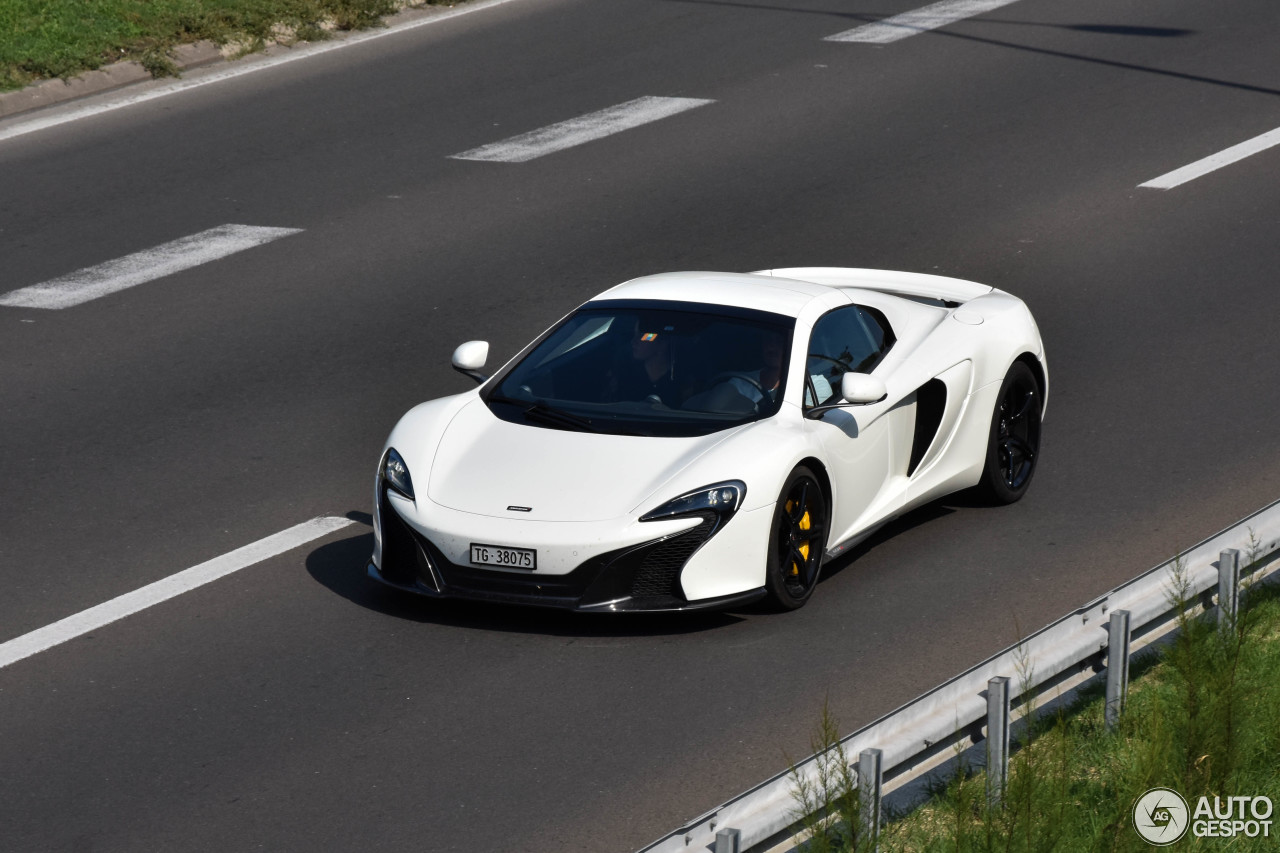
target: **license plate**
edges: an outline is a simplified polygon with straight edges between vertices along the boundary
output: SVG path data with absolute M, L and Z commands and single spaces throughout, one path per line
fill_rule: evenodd
M 536 550 L 501 546 L 478 544 L 473 543 L 470 547 L 470 556 L 472 564 L 532 570 L 536 570 Z

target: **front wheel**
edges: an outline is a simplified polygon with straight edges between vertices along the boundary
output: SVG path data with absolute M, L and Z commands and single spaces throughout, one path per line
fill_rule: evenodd
M 980 486 L 983 493 L 997 503 L 1014 503 L 1025 494 L 1034 473 L 1039 453 L 1042 404 L 1036 380 L 1030 368 L 1022 362 L 1014 362 L 1002 383 L 992 416 L 984 469 Z
M 775 508 L 766 567 L 766 586 L 772 603 L 782 610 L 793 610 L 802 606 L 812 594 L 817 583 L 826 544 L 827 509 L 825 497 L 815 475 L 807 467 L 799 466 L 791 473 L 782 489 Z

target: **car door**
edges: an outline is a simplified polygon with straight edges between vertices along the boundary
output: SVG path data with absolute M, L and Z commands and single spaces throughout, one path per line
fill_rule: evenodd
M 911 422 L 900 409 L 911 402 L 832 408 L 804 422 L 817 436 L 826 452 L 833 493 L 832 514 L 828 545 L 833 546 L 856 534 L 863 525 L 874 518 L 894 474 L 893 459 L 901 453 L 903 424 Z M 894 342 L 892 330 L 882 313 L 856 304 L 839 307 L 820 317 L 814 325 L 807 348 L 805 409 L 838 403 L 843 375 L 847 372 L 871 373 Z

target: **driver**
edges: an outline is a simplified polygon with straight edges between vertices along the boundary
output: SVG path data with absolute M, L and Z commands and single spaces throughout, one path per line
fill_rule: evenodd
M 760 369 L 753 371 L 743 371 L 741 376 L 732 376 L 729 381 L 740 394 L 758 405 L 766 401 L 771 402 L 776 401 L 782 378 L 782 369 L 784 358 L 784 338 L 780 333 L 773 331 L 766 331 L 762 333 L 760 344 Z

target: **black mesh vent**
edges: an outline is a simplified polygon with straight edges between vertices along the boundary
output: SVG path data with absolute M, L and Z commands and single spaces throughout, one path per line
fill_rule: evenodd
M 417 548 L 411 531 L 397 513 L 391 508 L 384 489 L 380 497 L 378 509 L 380 516 L 382 535 L 382 558 L 381 571 L 390 581 L 400 584 L 412 584 L 414 579 L 414 570 L 418 563 Z
M 713 512 L 701 513 L 702 520 L 701 524 L 656 546 L 645 556 L 634 577 L 631 593 L 634 597 L 671 596 L 682 597 L 678 582 L 679 573 L 693 552 L 709 537 L 715 526 L 717 517 Z

